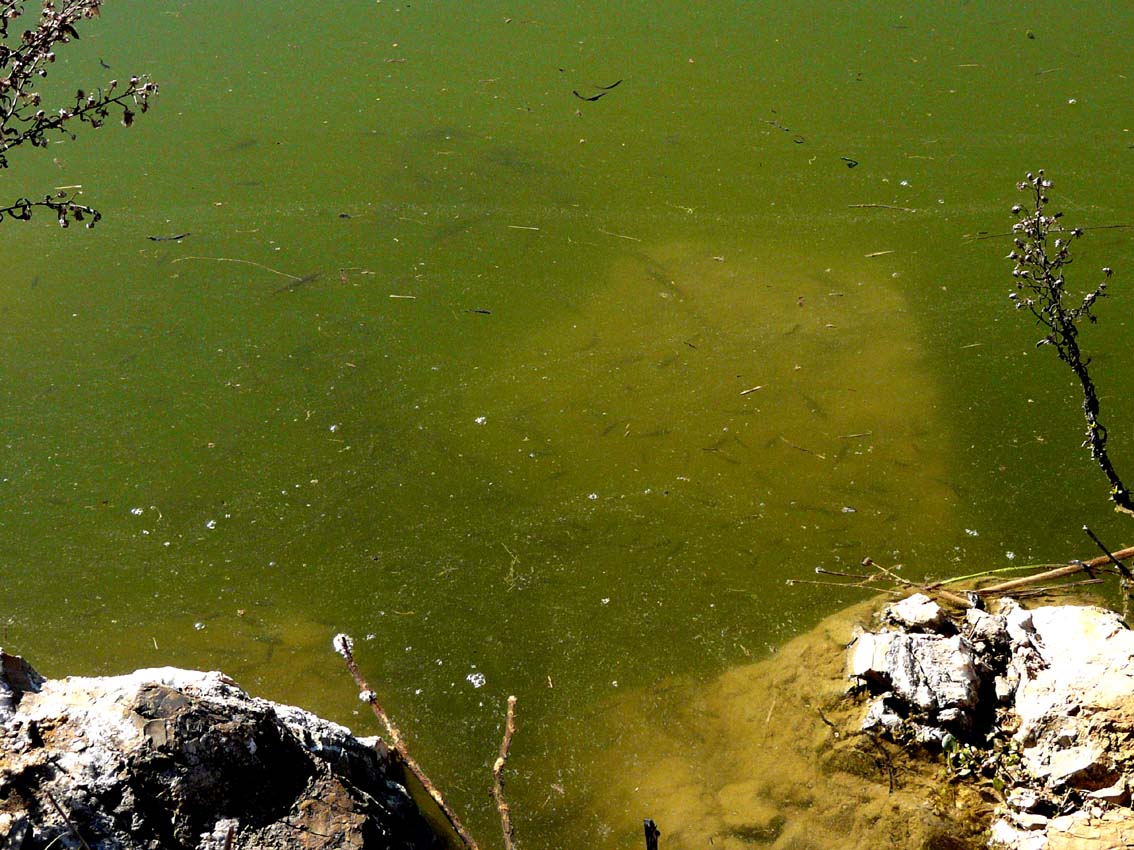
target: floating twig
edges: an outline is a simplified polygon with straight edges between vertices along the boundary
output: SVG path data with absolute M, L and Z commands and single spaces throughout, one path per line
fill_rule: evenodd
M 610 232 L 602 228 L 598 228 L 599 232 L 612 237 L 619 238 L 631 241 L 639 242 L 643 239 L 627 235 Z
M 1134 557 L 1134 547 L 1130 547 L 1112 553 L 1108 556 L 1102 556 L 1084 561 L 1076 560 L 1064 565 L 1030 576 L 1012 580 L 981 589 L 982 594 L 1004 594 L 1021 587 L 1025 587 L 1087 571 L 1091 569 L 1104 566 L 1110 563 L 1112 558 L 1119 560 L 1128 560 Z
M 302 277 L 284 272 L 254 261 L 237 258 L 198 256 L 186 256 L 172 260 L 170 264 L 174 264 L 189 260 L 199 260 L 236 263 L 253 266 L 294 281 L 301 281 Z
M 886 209 L 914 213 L 918 212 L 918 209 L 880 203 L 860 203 L 847 205 L 851 208 L 863 208 Z
M 1095 571 L 1134 558 L 1134 546 L 1088 560 L 1076 560 L 1064 565 L 1025 565 L 997 568 L 932 582 L 914 582 L 898 574 L 901 565 L 887 567 L 877 563 L 867 556 L 861 565 L 875 571 L 871 574 L 861 574 L 816 567 L 815 574 L 848 580 L 844 581 L 789 579 L 788 584 L 812 584 L 847 589 L 851 588 L 897 595 L 916 590 L 936 597 L 941 601 L 964 608 L 980 605 L 983 599 L 1010 594 L 1019 595 L 1022 589 L 1028 594 L 1052 592 L 1059 589 L 1097 583 L 1102 580 L 1095 575 Z M 955 588 L 958 583 L 974 581 L 992 576 L 1029 569 L 1041 571 L 1032 575 L 972 589 Z M 1047 583 L 1085 572 L 1089 578 L 1075 582 L 1066 582 L 1053 586 Z M 1128 584 L 1122 572 L 1130 572 L 1124 565 L 1118 572 L 1123 583 Z M 957 589 L 953 590 L 946 589 L 946 584 Z
M 785 437 L 781 435 L 780 440 L 790 447 L 802 452 L 810 454 L 819 458 L 819 459 L 826 460 L 826 455 L 797 444 L 789 440 Z

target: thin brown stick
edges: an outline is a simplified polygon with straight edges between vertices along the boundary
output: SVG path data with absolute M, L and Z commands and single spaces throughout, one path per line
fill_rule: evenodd
M 440 792 L 409 753 L 400 731 L 386 713 L 379 702 L 375 693 L 366 682 L 354 659 L 352 651 L 353 641 L 348 635 L 340 633 L 333 638 L 333 647 L 344 659 L 347 668 L 359 689 L 359 698 L 370 705 L 375 715 L 386 729 L 391 747 L 405 766 L 410 770 L 438 807 L 468 850 L 479 850 L 477 843 L 467 831 L 456 814 L 447 803 Z
M 171 261 L 171 265 L 189 260 L 201 260 L 244 264 L 256 267 L 277 275 L 288 278 L 293 281 L 301 281 L 301 277 L 275 269 L 264 264 L 246 259 L 236 258 L 201 256 L 184 256 Z
M 1020 599 L 1036 596 L 1051 595 L 1065 591 L 1069 589 L 1100 584 L 1104 582 L 1105 578 L 1097 577 L 1051 585 L 1041 585 L 1030 588 L 1023 588 L 1012 594 L 1013 598 Z
M 972 601 L 967 597 L 927 584 L 920 584 L 909 580 L 899 575 L 891 568 L 884 567 L 868 557 L 863 560 L 863 566 L 873 567 L 890 580 L 901 586 L 919 590 L 925 593 L 935 594 L 940 598 L 962 608 L 972 607 Z
M 90 846 L 81 835 L 72 820 L 60 806 L 51 792 L 45 789 L 45 794 L 53 807 L 63 820 L 71 832 L 80 843 L 85 850 L 91 850 Z
M 1097 557 L 1086 561 L 1076 561 L 1067 565 L 1050 570 L 1031 576 L 1005 582 L 981 589 L 981 594 L 994 594 L 1005 593 L 1020 587 L 1024 587 L 1050 580 L 1071 575 L 1109 564 L 1112 557 L 1117 560 L 1126 560 L 1134 558 L 1134 547 L 1127 547 L 1108 556 Z
M 858 203 L 847 205 L 851 208 L 886 209 L 913 213 L 919 212 L 917 209 L 880 203 Z
M 1128 568 L 1118 560 L 1110 550 L 1088 526 L 1084 524 L 1082 529 L 1096 544 L 1110 563 L 1114 565 L 1124 580 L 1134 580 L 1134 576 Z
M 507 703 L 507 710 L 505 728 L 498 756 L 492 768 L 493 778 L 492 796 L 498 809 L 502 828 L 505 850 L 514 850 L 515 846 L 514 832 L 510 815 L 510 807 L 506 802 L 503 795 L 503 784 L 502 772 L 506 763 L 515 729 L 514 714 L 517 697 L 509 696 Z

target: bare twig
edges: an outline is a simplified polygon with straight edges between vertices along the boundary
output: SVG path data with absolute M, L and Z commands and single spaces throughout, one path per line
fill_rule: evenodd
M 911 213 L 917 213 L 917 209 L 887 204 L 881 203 L 858 203 L 847 205 L 851 208 L 882 209 L 894 210 Z
M 914 582 L 897 573 L 901 566 L 888 567 L 878 564 L 869 557 L 862 560 L 862 566 L 874 571 L 869 573 L 830 570 L 823 567 L 815 567 L 815 574 L 829 577 L 833 580 L 788 579 L 786 584 L 811 584 L 846 589 L 856 589 L 896 596 L 917 590 L 935 597 L 940 601 L 964 608 L 980 605 L 982 599 L 1008 594 L 1019 595 L 1022 588 L 1031 593 L 1046 593 L 1075 586 L 1098 583 L 1103 580 L 1095 572 L 1117 573 L 1123 586 L 1124 600 L 1134 597 L 1134 583 L 1127 578 L 1132 572 L 1120 562 L 1134 558 L 1134 546 L 1112 552 L 1096 540 L 1106 554 L 1089 560 L 1075 560 L 1063 565 L 1045 565 L 1017 566 L 983 571 L 932 582 Z M 1007 572 L 1016 572 L 1025 569 L 1041 570 L 1027 576 L 985 586 L 957 587 L 959 583 L 969 583 Z M 1047 583 L 1073 576 L 1085 572 L 1088 579 L 1053 586 Z M 947 584 L 955 590 L 946 589 Z
M 972 601 L 966 596 L 951 592 L 928 584 L 912 582 L 899 575 L 892 569 L 878 564 L 868 557 L 863 560 L 863 566 L 873 567 L 890 580 L 903 587 L 920 590 L 927 593 L 934 593 L 944 600 L 964 608 L 972 607 Z
M 60 806 L 51 792 L 45 789 L 45 793 L 50 803 L 85 850 L 91 850 L 90 846 L 82 836 L 71 819 Z
M 1066 363 L 1080 383 L 1083 398 L 1082 408 L 1086 422 L 1086 439 L 1083 444 L 1110 483 L 1110 498 L 1118 511 L 1134 516 L 1134 495 L 1120 477 L 1109 456 L 1107 447 L 1108 433 L 1100 418 L 1101 403 L 1089 369 L 1090 358 L 1083 355 L 1078 338 L 1082 321 L 1095 322 L 1094 307 L 1096 302 L 1107 295 L 1107 283 L 1113 272 L 1108 266 L 1101 269 L 1101 280 L 1075 304 L 1070 304 L 1064 269 L 1072 263 L 1071 245 L 1084 235 L 1083 228 L 1065 228 L 1060 221 L 1061 213 L 1047 213 L 1048 192 L 1052 184 L 1040 170 L 1029 174 L 1017 187 L 1031 196 L 1029 205 L 1016 204 L 1011 211 L 1020 219 L 1013 227 L 1014 248 L 1006 257 L 1014 261 L 1015 289 L 1009 296 L 1016 308 L 1030 313 L 1043 330 L 1044 335 L 1037 345 L 1053 345 L 1060 360 Z
M 822 460 L 827 460 L 826 455 L 797 444 L 789 440 L 785 437 L 781 435 L 780 440 L 790 447 L 797 450 L 817 457 Z
M 1129 622 L 1131 610 L 1132 584 L 1134 577 L 1126 566 L 1112 554 L 1110 550 L 1090 528 L 1084 524 L 1082 529 L 1102 551 L 1111 564 L 1117 569 L 1119 576 L 1119 582 L 1122 593 L 1122 622 Z
M 510 695 L 507 702 L 507 711 L 504 735 L 500 746 L 499 755 L 493 766 L 493 779 L 492 796 L 498 809 L 502 828 L 505 850 L 514 850 L 515 846 L 514 832 L 510 815 L 510 807 L 506 802 L 503 795 L 503 782 L 502 772 L 508 757 L 512 739 L 515 731 L 514 715 L 517 698 Z
M 399 759 L 409 769 L 436 804 L 468 850 L 479 850 L 477 843 L 467 831 L 456 814 L 447 803 L 440 792 L 409 753 L 401 733 L 382 707 L 374 691 L 370 689 L 354 659 L 352 650 L 353 640 L 347 635 L 341 633 L 335 636 L 332 643 L 335 651 L 343 657 L 347 668 L 359 689 L 359 698 L 370 705 L 375 715 L 385 728 L 388 736 L 389 743 Z
M 1109 562 L 1114 565 L 1122 577 L 1126 580 L 1130 580 L 1134 579 L 1134 575 L 1110 550 L 1087 525 L 1083 525 L 1083 530 L 1101 550 Z
M 184 256 L 171 261 L 171 265 L 189 260 L 201 260 L 244 264 L 256 267 L 277 275 L 287 278 L 294 282 L 298 282 L 304 279 L 302 277 L 281 271 L 260 263 L 254 261 L 238 258 L 197 256 Z

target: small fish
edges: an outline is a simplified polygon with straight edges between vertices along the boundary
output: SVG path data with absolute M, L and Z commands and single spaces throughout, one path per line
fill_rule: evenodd
M 594 85 L 594 88 L 605 91 L 608 91 L 613 89 L 619 85 L 625 80 L 620 79 L 615 82 L 611 84 L 603 86 L 601 85 Z
M 111 66 L 104 62 L 100 56 L 98 60 L 100 67 L 106 70 L 111 70 Z
M 150 235 L 146 238 L 156 242 L 175 241 L 179 241 L 191 235 L 191 232 L 186 232 L 175 235 L 161 236 Z
M 276 294 L 287 291 L 293 292 L 299 288 L 321 277 L 321 272 L 315 272 L 296 278 L 273 292 Z
M 257 147 L 258 143 L 258 139 L 251 137 L 246 137 L 236 141 L 224 148 L 224 151 L 230 153 L 242 152 Z
M 491 311 L 487 309 L 479 308 L 472 308 L 465 311 L 465 312 L 483 315 L 491 315 Z
M 588 97 L 581 94 L 576 90 L 573 91 L 574 96 L 586 102 L 594 102 L 607 95 L 607 92 L 603 91 L 593 96 Z

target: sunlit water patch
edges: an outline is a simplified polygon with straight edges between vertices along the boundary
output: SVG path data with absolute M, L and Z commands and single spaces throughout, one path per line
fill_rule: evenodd
M 672 542 L 664 557 L 677 561 L 683 548 L 711 538 L 719 550 L 717 580 L 749 588 L 785 573 L 798 578 L 802 551 L 862 556 L 864 548 L 894 545 L 947 522 L 954 496 L 947 482 L 945 449 L 932 423 L 939 400 L 903 299 L 879 261 L 799 257 L 780 249 L 717 254 L 709 247 L 678 244 L 652 248 L 634 245 L 618 258 L 595 295 L 541 327 L 503 362 L 470 378 L 455 429 L 461 448 L 494 484 L 572 515 L 619 517 L 617 523 Z

